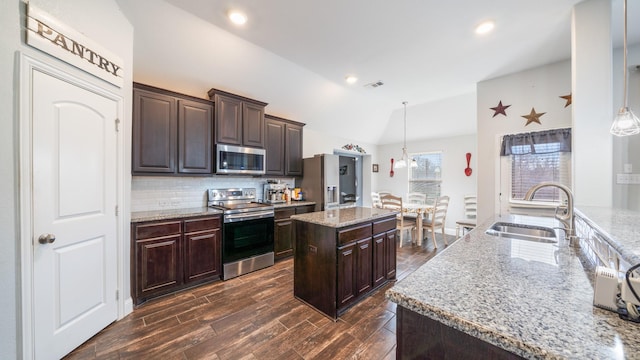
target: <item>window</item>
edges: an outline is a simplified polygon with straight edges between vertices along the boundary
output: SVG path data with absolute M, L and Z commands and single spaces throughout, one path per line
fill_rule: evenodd
M 541 182 L 557 182 L 571 187 L 571 129 L 559 129 L 532 133 L 509 135 L 503 138 L 501 156 L 510 156 L 510 182 L 511 187 L 510 200 L 523 200 L 526 193 L 532 186 Z M 535 199 L 539 201 L 561 202 L 561 193 L 556 187 L 545 187 L 536 192 Z
M 413 154 L 409 157 L 416 160 L 418 167 L 409 167 L 409 192 L 418 192 L 426 194 L 428 201 L 433 201 L 440 196 L 442 160 L 442 152 L 433 152 L 431 153 L 425 153 Z

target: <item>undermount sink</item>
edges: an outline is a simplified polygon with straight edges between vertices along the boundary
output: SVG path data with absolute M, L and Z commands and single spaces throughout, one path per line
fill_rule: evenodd
M 495 222 L 485 232 L 486 234 L 505 238 L 525 240 L 549 243 L 556 243 L 557 239 L 555 231 L 551 228 L 533 225 L 529 225 L 503 222 Z

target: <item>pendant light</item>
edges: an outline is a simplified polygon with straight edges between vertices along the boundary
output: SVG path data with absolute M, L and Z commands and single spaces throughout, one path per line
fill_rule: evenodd
M 634 135 L 640 133 L 640 121 L 636 115 L 630 110 L 627 103 L 628 99 L 627 86 L 627 0 L 624 0 L 623 5 L 624 18 L 623 43 L 623 105 L 618 112 L 610 129 L 611 134 L 618 136 L 625 136 Z
M 407 102 L 405 101 L 401 103 L 404 105 L 404 139 L 402 151 L 402 155 L 401 159 L 397 160 L 395 163 L 394 168 L 399 169 L 399 168 L 403 168 L 407 166 L 407 161 L 409 161 L 409 158 L 406 147 L 406 112 Z M 411 159 L 410 161 L 410 165 L 413 169 L 414 168 L 418 166 L 417 162 L 415 159 Z

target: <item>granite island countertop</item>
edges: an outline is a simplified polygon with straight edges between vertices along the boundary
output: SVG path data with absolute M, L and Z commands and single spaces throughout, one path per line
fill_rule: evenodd
M 334 209 L 317 212 L 308 213 L 304 214 L 292 215 L 291 219 L 317 224 L 325 226 L 338 228 L 361 223 L 367 221 L 371 221 L 399 213 L 397 211 L 386 209 L 359 207 L 349 207 L 351 208 Z
M 486 230 L 495 220 L 553 227 L 558 226 L 556 219 L 510 215 L 486 220 L 414 272 L 394 285 L 385 295 L 398 305 L 525 358 L 540 359 L 610 359 L 637 358 L 640 354 L 640 325 L 620 319 L 617 314 L 593 306 L 592 272 L 584 268 L 580 249 L 570 247 L 562 236 L 557 244 L 507 239 L 484 234 Z

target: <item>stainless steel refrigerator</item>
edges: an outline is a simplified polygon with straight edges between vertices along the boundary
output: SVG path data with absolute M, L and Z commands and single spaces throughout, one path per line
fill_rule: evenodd
M 299 186 L 304 195 L 305 200 L 316 202 L 315 211 L 322 211 L 329 208 L 336 208 L 340 206 L 339 169 L 339 156 L 330 154 L 320 154 L 310 158 L 303 159 L 303 176 L 300 182 Z

